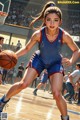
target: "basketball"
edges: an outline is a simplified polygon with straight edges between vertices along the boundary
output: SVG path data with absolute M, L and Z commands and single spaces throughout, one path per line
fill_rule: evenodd
M 17 57 L 15 53 L 13 51 L 9 50 L 5 50 L 1 52 L 0 53 L 0 66 L 5 69 L 10 69 L 14 67 L 17 63 Z

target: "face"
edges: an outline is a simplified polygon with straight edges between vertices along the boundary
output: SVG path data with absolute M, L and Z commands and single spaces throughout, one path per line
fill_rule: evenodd
M 79 68 L 76 64 L 76 69 L 80 69 Z
M 0 45 L 2 45 L 4 40 L 2 38 L 0 41 Z
M 46 25 L 48 29 L 53 30 L 54 30 L 60 26 L 61 22 L 60 18 L 59 17 L 56 13 L 51 13 L 47 15 L 44 22 L 45 22 Z

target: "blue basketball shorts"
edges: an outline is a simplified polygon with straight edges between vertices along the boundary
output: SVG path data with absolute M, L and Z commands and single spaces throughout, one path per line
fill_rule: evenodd
M 40 57 L 40 56 L 34 53 L 31 58 L 27 66 L 28 66 L 35 69 L 37 72 L 39 76 L 43 70 L 46 69 L 47 69 L 48 73 L 48 77 L 49 76 L 55 73 L 59 72 L 63 74 L 64 70 L 62 65 L 61 62 L 62 61 L 58 61 L 52 64 L 47 64 L 47 65 L 43 63 L 43 62 Z
M 47 83 L 48 78 L 46 79 L 43 78 L 43 80 L 42 78 L 40 82 L 44 84 Z

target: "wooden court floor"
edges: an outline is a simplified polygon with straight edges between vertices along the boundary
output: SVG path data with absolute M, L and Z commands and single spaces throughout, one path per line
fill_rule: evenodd
M 3 112 L 6 113 L 7 113 L 8 119 L 6 120 L 61 120 L 60 118 L 60 114 L 59 109 L 58 111 L 56 104 L 54 99 L 53 101 L 52 94 L 49 94 L 46 90 L 45 92 L 42 90 L 38 90 L 38 95 L 36 96 L 33 95 L 33 90 L 35 89 L 28 87 L 12 98 L 8 104 L 8 107 L 4 108 Z M 78 106 L 75 104 L 71 104 L 67 103 L 68 107 L 68 113 L 70 116 L 70 120 L 80 120 L 80 106 Z M 9 89 L 11 85 L 7 84 L 8 85 L 1 85 L 0 88 L 0 97 L 4 94 L 5 94 L 8 89 Z

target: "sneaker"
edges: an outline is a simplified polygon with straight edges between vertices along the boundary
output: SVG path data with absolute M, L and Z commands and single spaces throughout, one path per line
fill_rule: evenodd
M 0 114 L 2 112 L 4 107 L 9 100 L 8 101 L 4 101 L 5 95 L 0 99 Z
M 37 94 L 35 90 L 34 89 L 33 93 L 36 97 L 37 95 Z

